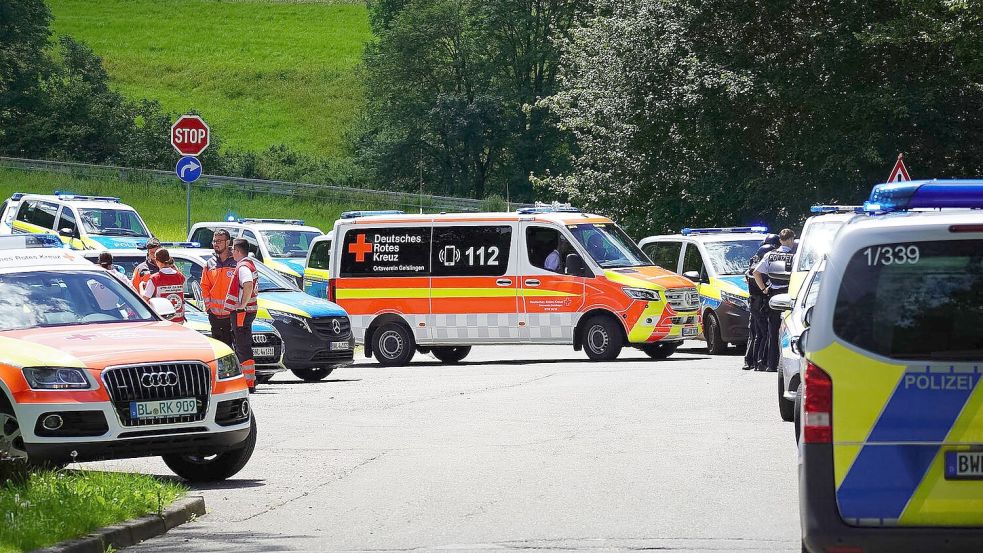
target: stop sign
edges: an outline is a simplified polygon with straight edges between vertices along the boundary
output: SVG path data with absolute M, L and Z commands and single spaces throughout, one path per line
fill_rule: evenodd
M 187 156 L 198 156 L 206 149 L 209 144 L 209 140 L 210 130 L 207 124 L 197 115 L 183 115 L 172 125 L 171 132 L 171 143 L 178 153 Z

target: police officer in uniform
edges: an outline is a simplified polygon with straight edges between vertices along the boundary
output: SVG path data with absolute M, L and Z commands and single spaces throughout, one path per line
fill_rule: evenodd
M 749 370 L 764 367 L 767 340 L 768 310 L 767 297 L 758 286 L 754 278 L 754 271 L 765 255 L 780 246 L 778 234 L 769 234 L 762 242 L 759 248 L 749 261 L 749 265 L 745 275 L 749 292 L 749 337 L 743 370 Z
M 767 296 L 765 304 L 775 295 L 787 293 L 792 271 L 792 261 L 795 245 L 795 234 L 792 230 L 785 228 L 779 234 L 780 248 L 766 254 L 756 267 L 753 274 L 756 287 Z M 781 320 L 781 312 L 767 308 L 767 328 L 765 365 L 763 369 L 769 372 L 776 372 L 780 355 L 779 335 Z M 762 370 L 762 366 L 755 369 Z

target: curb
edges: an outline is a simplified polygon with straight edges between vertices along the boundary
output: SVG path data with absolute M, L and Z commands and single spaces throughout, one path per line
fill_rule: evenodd
M 100 529 L 82 538 L 67 541 L 45 548 L 36 550 L 31 553 L 105 553 L 109 548 L 118 549 L 131 546 L 151 538 L 162 535 L 171 529 L 206 513 L 204 499 L 200 497 L 187 497 L 177 500 L 164 511 L 162 515 L 153 514 Z

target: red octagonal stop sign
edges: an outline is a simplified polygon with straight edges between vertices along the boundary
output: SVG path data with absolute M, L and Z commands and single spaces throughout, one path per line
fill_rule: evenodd
M 188 156 L 198 156 L 208 147 L 209 143 L 210 130 L 207 124 L 197 115 L 183 115 L 172 125 L 171 132 L 171 143 L 178 153 Z

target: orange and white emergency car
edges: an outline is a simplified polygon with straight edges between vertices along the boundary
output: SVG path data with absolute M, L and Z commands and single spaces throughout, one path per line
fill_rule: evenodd
M 35 463 L 54 463 L 160 455 L 173 472 L 189 480 L 202 481 L 227 479 L 243 468 L 253 452 L 256 430 L 249 406 L 247 387 L 235 355 L 227 346 L 164 318 L 174 313 L 170 302 L 160 297 L 145 303 L 118 275 L 93 265 L 74 252 L 56 249 L 27 249 L 0 251 L 0 454 Z
M 638 347 L 655 359 L 670 356 L 684 339 L 699 334 L 698 296 L 692 281 L 656 266 L 612 220 L 565 206 L 535 207 L 508 213 L 417 215 L 386 215 L 344 218 L 335 222 L 328 295 L 350 313 L 355 339 L 384 366 L 408 364 L 415 351 L 430 352 L 445 362 L 460 361 L 474 344 L 572 344 L 576 350 L 583 348 L 592 360 L 615 359 L 624 345 Z

